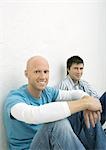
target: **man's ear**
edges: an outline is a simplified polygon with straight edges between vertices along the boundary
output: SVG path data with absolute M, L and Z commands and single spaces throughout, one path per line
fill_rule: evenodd
M 28 77 L 28 74 L 26 69 L 25 72 L 24 72 L 26 77 Z

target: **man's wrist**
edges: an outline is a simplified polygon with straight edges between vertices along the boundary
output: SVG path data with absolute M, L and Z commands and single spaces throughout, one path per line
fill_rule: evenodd
M 82 105 L 83 107 L 84 105 L 84 110 L 88 109 L 90 104 L 89 105 L 89 101 L 88 97 L 90 96 L 85 96 L 81 99 Z

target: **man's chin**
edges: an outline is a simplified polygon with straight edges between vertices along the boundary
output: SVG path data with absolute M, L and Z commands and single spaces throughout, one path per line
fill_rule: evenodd
M 41 91 L 45 89 L 46 87 L 47 86 L 45 86 L 39 87 L 39 91 L 40 89 Z
M 81 77 L 77 77 L 76 80 L 77 81 L 79 81 Z

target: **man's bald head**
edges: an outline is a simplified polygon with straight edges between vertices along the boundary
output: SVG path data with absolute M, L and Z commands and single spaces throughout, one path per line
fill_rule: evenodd
M 48 62 L 44 57 L 40 56 L 34 56 L 32 57 L 27 61 L 26 70 L 30 70 L 35 64 L 36 66 L 40 64 L 40 65 L 43 64 L 44 64 L 48 65 L 49 68 L 49 66 Z
M 49 66 L 48 62 L 44 57 L 40 56 L 34 56 L 30 58 L 27 62 L 25 73 L 26 78 L 27 76 L 28 82 L 28 89 L 33 96 L 38 97 L 39 97 L 41 92 L 43 91 L 41 90 L 44 90 L 48 83 L 49 77 Z

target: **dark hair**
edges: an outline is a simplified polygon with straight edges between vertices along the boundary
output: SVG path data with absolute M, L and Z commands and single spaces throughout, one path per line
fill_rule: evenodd
M 71 69 L 69 68 L 73 65 L 71 64 L 83 64 L 84 66 L 84 62 L 83 59 L 78 56 L 73 56 L 67 59 L 67 69 Z M 69 74 L 67 70 L 67 76 Z

